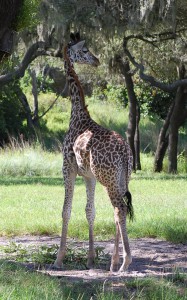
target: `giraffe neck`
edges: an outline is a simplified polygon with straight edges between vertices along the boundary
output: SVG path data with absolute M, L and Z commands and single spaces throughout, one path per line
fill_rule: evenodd
M 74 67 L 73 63 L 70 59 L 68 55 L 68 47 L 65 47 L 64 52 L 64 57 L 65 63 L 64 65 L 70 93 L 70 96 L 72 104 L 72 114 L 82 111 L 84 111 L 89 115 L 85 101 L 83 90 L 77 75 L 74 69 Z

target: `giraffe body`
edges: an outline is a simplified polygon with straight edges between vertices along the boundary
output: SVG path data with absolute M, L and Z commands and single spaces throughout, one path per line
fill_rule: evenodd
M 86 63 L 97 66 L 99 62 L 87 49 L 84 45 L 84 41 L 78 42 L 74 41 L 73 50 L 71 45 L 65 49 L 65 66 L 67 78 L 69 85 L 72 108 L 69 129 L 64 140 L 63 147 L 63 172 L 65 188 L 65 197 L 62 215 L 63 219 L 62 233 L 60 246 L 55 264 L 56 267 L 61 267 L 66 250 L 66 242 L 69 218 L 70 219 L 75 179 L 77 175 L 83 176 L 86 184 L 87 199 L 87 203 L 85 211 L 89 226 L 89 238 L 88 267 L 93 267 L 95 254 L 94 247 L 94 236 L 93 232 L 95 215 L 94 196 L 96 181 L 97 180 L 104 186 L 105 186 L 114 209 L 116 232 L 114 251 L 111 262 L 111 271 L 115 271 L 118 267 L 119 263 L 119 238 L 121 234 L 123 249 L 123 262 L 120 271 L 127 269 L 132 260 L 128 240 L 126 229 L 126 216 L 130 207 L 127 202 L 131 203 L 131 197 L 128 189 L 128 185 L 132 168 L 132 154 L 129 146 L 123 138 L 115 132 L 104 128 L 91 119 L 85 105 L 83 92 L 73 67 L 74 62 Z

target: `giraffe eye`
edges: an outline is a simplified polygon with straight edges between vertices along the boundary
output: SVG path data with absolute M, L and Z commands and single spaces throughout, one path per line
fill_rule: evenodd
M 89 52 L 87 51 L 89 50 L 85 47 L 83 47 L 82 51 L 85 53 Z

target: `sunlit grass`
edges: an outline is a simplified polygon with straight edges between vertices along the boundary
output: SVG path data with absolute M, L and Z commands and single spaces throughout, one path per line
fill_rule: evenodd
M 0 200 L 1 204 L 0 217 L 0 235 L 41 234 L 60 234 L 61 230 L 61 215 L 64 197 L 64 190 L 63 181 L 61 173 L 62 160 L 62 156 L 60 152 L 52 152 L 44 151 L 41 147 L 36 144 L 31 146 L 26 143 L 20 147 L 19 143 L 16 147 L 0 149 Z M 166 173 L 155 174 L 152 171 L 154 157 L 150 154 L 141 154 L 142 170 L 132 175 L 132 179 L 130 185 L 135 213 L 135 221 L 128 223 L 128 230 L 130 237 L 142 237 L 146 236 L 163 238 L 175 242 L 187 242 L 187 229 L 186 225 L 187 221 L 187 174 L 183 172 L 176 175 L 170 175 Z M 96 239 L 106 239 L 112 237 L 115 229 L 113 217 L 113 209 L 109 199 L 105 191 L 102 186 L 98 184 L 96 190 L 96 209 L 95 232 Z M 88 239 L 88 226 L 85 214 L 86 198 L 85 186 L 81 177 L 77 178 L 73 205 L 72 214 L 69 226 L 68 236 L 83 239 Z M 185 161 L 181 160 L 179 164 L 179 170 L 184 170 Z
M 40 234 L 60 234 L 61 228 L 61 214 L 64 196 L 64 189 L 63 182 L 61 177 L 44 177 L 18 178 L 5 178 L 0 180 L 1 187 L 0 194 L 1 207 L 0 228 L 0 235 Z M 187 221 L 187 176 L 169 176 L 165 178 L 160 175 L 149 177 L 145 175 L 139 176 L 134 174 L 130 183 L 130 190 L 132 194 L 135 213 L 135 221 L 128 223 L 128 230 L 130 237 L 157 237 L 176 242 L 187 242 L 187 229 L 186 225 Z M 105 191 L 99 183 L 96 189 L 96 209 L 95 232 L 96 239 L 106 239 L 113 236 L 115 228 L 113 218 L 113 209 L 109 199 Z M 77 237 L 81 239 L 88 239 L 88 227 L 85 214 L 86 198 L 85 187 L 82 178 L 78 178 L 76 183 L 71 220 L 70 221 L 68 235 L 71 237 Z
M 51 152 L 43 151 L 40 146 L 31 146 L 26 144 L 23 148 L 18 148 L 12 149 L 6 148 L 0 150 L 0 176 L 44 176 L 48 175 L 52 176 L 61 174 L 62 164 L 62 154 L 59 152 Z

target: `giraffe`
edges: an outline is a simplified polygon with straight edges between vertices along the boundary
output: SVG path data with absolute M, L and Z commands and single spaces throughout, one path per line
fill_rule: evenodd
M 79 33 L 70 35 L 71 41 L 64 49 L 64 63 L 67 80 L 69 88 L 71 103 L 71 115 L 69 129 L 65 137 L 63 144 L 63 173 L 65 189 L 65 196 L 62 214 L 62 220 L 63 218 L 61 241 L 54 267 L 61 268 L 66 251 L 66 245 L 68 225 L 71 213 L 73 195 L 76 176 L 78 175 L 83 177 L 86 185 L 87 201 L 85 210 L 87 219 L 89 226 L 89 243 L 87 267 L 91 269 L 94 265 L 95 252 L 94 249 L 94 221 L 95 217 L 94 196 L 96 181 L 97 179 L 106 189 L 114 209 L 114 215 L 116 230 L 114 250 L 112 256 L 110 270 L 123 272 L 127 269 L 132 260 L 126 228 L 126 218 L 127 214 L 133 219 L 133 211 L 131 195 L 128 189 L 128 185 L 132 168 L 132 155 L 130 147 L 124 139 L 117 133 L 104 128 L 91 119 L 85 102 L 82 88 L 74 69 L 74 63 L 82 63 L 94 66 L 98 66 L 100 64 L 98 59 L 91 53 L 85 45 L 85 41 L 80 39 Z M 119 270 L 119 239 L 121 235 L 123 250 L 123 261 Z

